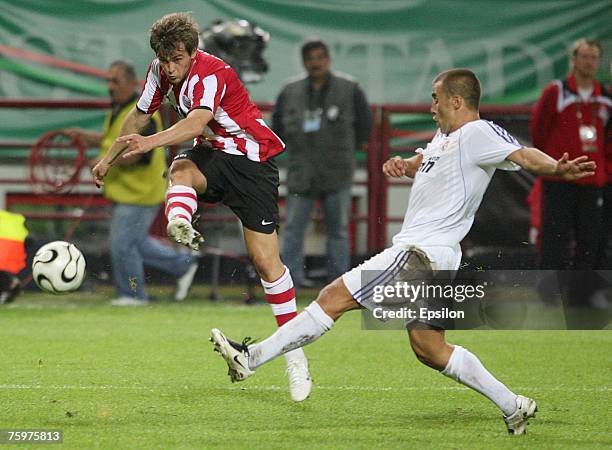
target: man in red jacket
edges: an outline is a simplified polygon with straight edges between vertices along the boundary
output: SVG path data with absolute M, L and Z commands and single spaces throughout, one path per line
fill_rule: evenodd
M 580 270 L 594 269 L 602 233 L 602 188 L 606 182 L 605 134 L 612 104 L 611 99 L 602 85 L 595 78 L 601 61 L 602 47 L 596 40 L 580 39 L 572 45 L 571 60 L 571 73 L 566 79 L 553 81 L 544 90 L 533 111 L 531 129 L 533 145 L 557 159 L 566 151 L 571 159 L 585 155 L 597 163 L 597 168 L 594 176 L 570 182 L 544 177 L 543 182 L 543 203 L 541 253 L 541 268 L 555 270 L 571 269 Z M 570 287 L 570 297 L 574 303 L 578 302 Z M 573 253 L 570 248 L 573 241 L 575 245 Z

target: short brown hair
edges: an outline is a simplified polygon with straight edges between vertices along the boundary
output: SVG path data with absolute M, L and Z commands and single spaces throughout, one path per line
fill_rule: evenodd
M 151 26 L 150 33 L 150 46 L 158 57 L 167 58 L 179 47 L 180 43 L 183 43 L 186 51 L 190 54 L 198 47 L 198 25 L 193 18 L 190 13 L 181 12 L 165 15 Z
M 448 96 L 458 95 L 464 99 L 466 104 L 470 109 L 479 110 L 479 105 L 481 93 L 481 87 L 480 82 L 474 73 L 468 69 L 452 69 L 441 73 L 434 78 L 434 83 L 438 82 L 442 82 L 442 88 Z
M 572 58 L 576 58 L 579 48 L 583 45 L 590 47 L 596 47 L 599 51 L 600 56 L 604 55 L 603 54 L 603 50 L 602 46 L 600 42 L 596 40 L 584 38 L 580 38 L 572 43 L 571 48 L 571 54 Z

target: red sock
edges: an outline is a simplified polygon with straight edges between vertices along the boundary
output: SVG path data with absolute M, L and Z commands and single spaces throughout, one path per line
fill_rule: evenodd
M 297 309 L 293 282 L 289 270 L 286 266 L 285 271 L 281 277 L 275 281 L 269 282 L 262 279 L 261 283 L 264 289 L 266 299 L 272 308 L 276 320 L 279 327 L 293 318 L 297 316 Z
M 167 190 L 166 197 L 166 204 L 165 213 L 168 221 L 178 217 L 184 218 L 190 222 L 192 221 L 192 217 L 197 209 L 197 193 L 193 188 L 182 185 L 174 185 Z

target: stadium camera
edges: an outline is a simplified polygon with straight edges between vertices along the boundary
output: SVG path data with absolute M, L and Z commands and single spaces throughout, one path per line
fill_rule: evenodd
M 243 19 L 226 20 L 217 20 L 203 30 L 200 34 L 199 48 L 224 60 L 235 70 L 243 83 L 255 83 L 262 80 L 262 75 L 268 71 L 268 65 L 262 55 L 269 39 L 269 34 L 259 27 L 252 24 L 248 21 Z

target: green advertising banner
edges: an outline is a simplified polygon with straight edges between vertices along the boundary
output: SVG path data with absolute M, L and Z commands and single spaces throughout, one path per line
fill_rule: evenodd
M 270 33 L 271 38 L 264 55 L 269 64 L 269 71 L 261 83 L 248 86 L 256 101 L 273 101 L 285 80 L 302 71 L 299 49 L 304 38 L 317 36 L 328 42 L 332 52 L 333 68 L 352 75 L 360 82 L 371 102 L 413 103 L 430 101 L 430 81 L 437 72 L 452 67 L 469 67 L 477 73 L 483 84 L 484 100 L 489 103 L 521 103 L 534 101 L 545 84 L 567 73 L 568 63 L 567 48 L 572 41 L 583 36 L 599 39 L 605 48 L 601 77 L 609 81 L 610 55 L 612 48 L 612 8 L 609 0 L 591 1 L 474 0 L 470 1 L 377 0 L 200 0 L 74 0 L 0 0 L 0 46 L 48 56 L 104 70 L 113 60 L 124 59 L 133 62 L 142 78 L 153 55 L 148 45 L 148 28 L 161 15 L 176 11 L 191 11 L 202 29 L 216 19 L 245 18 Z M 0 59 L 0 95 L 4 97 L 77 98 L 105 95 L 106 87 L 102 79 L 14 56 L 2 55 Z M 100 127 L 102 117 L 101 111 L 18 110 L 0 109 L 0 140 L 33 140 L 44 131 L 64 126 Z

